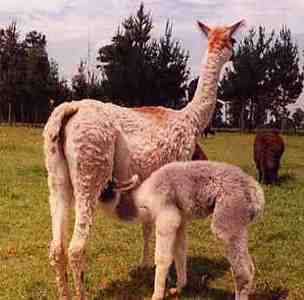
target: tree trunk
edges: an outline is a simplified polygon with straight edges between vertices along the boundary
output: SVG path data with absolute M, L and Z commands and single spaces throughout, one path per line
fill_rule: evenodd
M 38 109 L 39 108 L 35 107 L 35 112 L 34 123 L 37 124 L 38 122 L 38 117 L 39 119 L 38 113 Z
M 23 123 L 25 123 L 24 112 L 24 105 L 25 104 L 21 103 L 20 110 L 20 116 L 21 120 L 19 120 Z
M 245 122 L 244 118 L 245 110 L 245 106 L 243 102 L 241 106 L 240 120 L 239 124 L 241 133 L 244 133 L 245 127 Z
M 12 105 L 9 101 L 8 106 L 8 123 L 11 124 L 12 122 Z
M 0 106 L 0 123 L 4 122 L 3 106 L 1 103 Z

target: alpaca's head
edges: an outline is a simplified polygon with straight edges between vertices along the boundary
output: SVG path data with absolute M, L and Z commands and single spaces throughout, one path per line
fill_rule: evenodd
M 198 25 L 203 34 L 208 38 L 208 53 L 215 52 L 218 54 L 220 58 L 222 63 L 224 63 L 230 59 L 233 54 L 233 47 L 235 40 L 233 37 L 236 32 L 246 23 L 242 20 L 230 26 L 219 26 L 211 28 L 198 20 Z

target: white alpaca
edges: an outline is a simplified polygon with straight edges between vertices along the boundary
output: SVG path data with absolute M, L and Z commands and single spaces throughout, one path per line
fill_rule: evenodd
M 235 280 L 235 300 L 247 300 L 251 289 L 254 275 L 254 266 L 248 251 L 248 225 L 264 207 L 264 194 L 260 185 L 250 176 L 245 173 L 238 167 L 223 163 L 208 161 L 194 161 L 190 162 L 172 162 L 158 169 L 137 188 L 132 190 L 137 179 L 136 175 L 129 181 L 117 186 L 115 195 L 112 200 L 113 211 L 118 202 L 123 201 L 125 196 L 132 196 L 138 211 L 137 222 L 155 224 L 156 230 L 156 239 L 155 260 L 156 268 L 153 300 L 163 299 L 165 291 L 165 282 L 169 267 L 174 260 L 177 272 L 177 289 L 178 293 L 186 284 L 186 246 L 185 229 L 186 223 L 193 219 L 204 218 L 212 214 L 212 230 L 215 235 L 224 242 L 227 258 L 230 262 Z M 128 184 L 131 184 L 128 192 Z
M 210 28 L 202 23 L 198 23 L 202 33 L 208 37 L 208 48 L 206 58 L 206 63 L 202 65 L 200 79 L 193 99 L 186 107 L 179 111 L 160 107 L 125 108 L 108 103 L 92 100 L 85 100 L 62 104 L 54 109 L 45 127 L 44 134 L 44 147 L 46 167 L 48 172 L 48 183 L 50 194 L 49 200 L 52 220 L 52 241 L 50 247 L 50 261 L 55 270 L 59 300 L 71 300 L 68 284 L 68 279 L 66 267 L 68 258 L 74 279 L 76 296 L 78 300 L 87 300 L 84 283 L 84 254 L 90 231 L 93 224 L 97 204 L 107 190 L 107 185 L 111 184 L 113 176 L 122 181 L 137 173 L 142 181 L 147 178 L 151 173 L 168 162 L 190 160 L 194 152 L 196 140 L 201 130 L 206 127 L 212 116 L 216 101 L 218 77 L 223 66 L 230 58 L 234 41 L 233 36 L 242 25 L 242 21 L 229 26 L 225 26 Z M 118 215 L 123 219 L 129 219 L 136 218 L 136 210 L 131 198 L 130 201 L 123 201 L 117 208 Z M 72 238 L 67 251 L 67 227 L 70 207 L 75 208 L 75 223 Z M 148 240 L 151 230 L 150 224 L 146 223 L 143 230 L 144 240 L 143 263 L 147 264 L 148 252 Z

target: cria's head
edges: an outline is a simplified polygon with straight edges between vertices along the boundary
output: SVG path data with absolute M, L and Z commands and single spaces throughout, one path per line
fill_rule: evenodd
M 245 20 L 240 20 L 242 21 L 237 22 L 230 26 L 223 26 L 209 27 L 202 22 L 198 21 L 198 25 L 201 31 L 208 39 L 208 52 L 219 51 L 223 55 L 223 59 L 229 60 L 233 52 L 233 46 L 235 42 L 234 35 L 241 27 L 245 25 Z

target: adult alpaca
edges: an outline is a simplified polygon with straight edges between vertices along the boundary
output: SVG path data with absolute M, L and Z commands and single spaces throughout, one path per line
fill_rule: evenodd
M 69 263 L 73 273 L 77 298 L 82 300 L 86 298 L 83 283 L 84 252 L 97 203 L 113 176 L 120 181 L 125 180 L 134 174 L 138 174 L 141 181 L 148 177 L 151 173 L 163 165 L 171 161 L 191 159 L 195 146 L 196 139 L 209 122 L 215 107 L 217 91 L 217 82 L 222 66 L 231 58 L 234 39 L 231 37 L 244 22 L 240 21 L 231 26 L 210 28 L 202 23 L 198 22 L 200 30 L 208 37 L 208 51 L 201 70 L 201 76 L 193 99 L 181 112 L 161 107 L 147 108 L 125 108 L 114 105 L 93 100 L 85 100 L 62 104 L 54 110 L 47 123 L 44 132 L 44 149 L 48 174 L 49 198 L 52 221 L 52 231 L 53 239 L 50 246 L 50 260 L 55 270 L 59 299 L 70 299 L 66 266 L 66 257 L 65 242 L 67 231 L 68 215 L 70 206 L 74 204 L 75 212 L 75 223 L 73 235 L 68 249 Z M 131 219 L 137 216 L 136 209 L 131 199 L 120 202 L 117 213 L 122 219 Z M 143 263 L 147 261 L 148 254 L 146 245 L 151 231 L 151 225 L 147 223 L 144 227 L 144 248 Z

